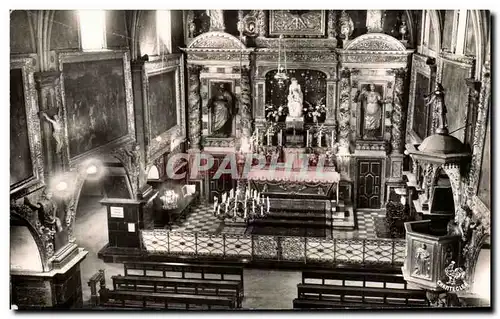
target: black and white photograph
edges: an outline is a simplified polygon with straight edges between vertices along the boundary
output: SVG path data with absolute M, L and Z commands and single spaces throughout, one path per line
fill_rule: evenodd
M 11 107 L 4 106 L 10 137 L 9 172 L 2 176 L 10 176 L 8 240 L 9 260 L 9 312 L 50 311 L 162 311 L 251 312 L 277 310 L 309 315 L 315 311 L 397 311 L 492 311 L 494 286 L 492 253 L 493 164 L 492 46 L 494 13 L 486 9 L 460 9 L 418 9 L 333 9 L 334 1 L 308 10 L 306 1 L 291 9 L 233 9 L 247 6 L 242 2 L 233 7 L 204 3 L 211 8 L 154 9 L 154 4 L 138 3 L 149 9 L 9 9 L 9 84 L 4 84 Z

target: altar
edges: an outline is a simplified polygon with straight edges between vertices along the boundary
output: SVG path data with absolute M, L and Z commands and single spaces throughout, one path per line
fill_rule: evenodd
M 326 199 L 327 200 L 338 201 L 339 191 L 338 187 L 340 179 L 340 174 L 332 167 L 309 167 L 300 169 L 283 167 L 275 168 L 257 168 L 251 169 L 246 178 L 260 191 L 271 198 L 281 197 L 290 198 Z

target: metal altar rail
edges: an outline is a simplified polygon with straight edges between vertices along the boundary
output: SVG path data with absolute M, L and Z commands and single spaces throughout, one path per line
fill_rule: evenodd
M 220 259 L 226 260 L 267 261 L 310 263 L 352 264 L 365 265 L 373 264 L 391 266 L 403 266 L 406 250 L 406 240 L 399 239 L 324 239 L 305 237 L 251 235 L 221 234 L 194 232 L 179 232 L 157 229 L 153 230 L 141 230 L 141 237 L 142 245 L 150 255 L 165 255 Z

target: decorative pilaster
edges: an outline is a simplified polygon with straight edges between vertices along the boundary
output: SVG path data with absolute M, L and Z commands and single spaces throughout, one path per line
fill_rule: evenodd
M 351 132 L 350 125 L 350 93 L 351 89 L 350 82 L 350 70 L 346 69 L 341 71 L 340 88 L 340 100 L 338 116 L 339 128 L 339 153 L 349 154 L 349 136 Z
M 484 146 L 490 100 L 490 87 L 491 83 L 490 70 L 490 66 L 489 62 L 486 62 L 483 67 L 482 74 L 483 77 L 480 91 L 477 115 L 472 148 L 472 157 L 469 174 L 468 197 L 469 199 L 476 195 L 478 189 L 483 150 Z
M 337 11 L 335 10 L 329 10 L 328 13 L 328 23 L 327 27 L 328 37 L 330 39 L 336 39 L 337 35 Z
M 200 75 L 201 67 L 197 65 L 189 65 L 188 68 L 188 102 L 189 124 L 188 123 L 189 132 L 190 148 L 196 149 L 200 150 L 201 124 L 201 115 L 200 111 L 201 107 L 200 84 Z
M 395 74 L 394 96 L 393 101 L 392 120 L 391 118 L 392 126 L 391 139 L 392 153 L 401 154 L 404 150 L 404 131 L 405 115 L 406 111 L 403 110 L 404 88 L 404 82 L 406 74 L 406 69 L 400 69 L 398 70 L 394 70 Z
M 257 16 L 258 36 L 261 37 L 266 37 L 267 35 L 268 26 L 268 22 L 266 14 L 264 10 L 259 10 Z
M 61 96 L 60 72 L 39 72 L 34 74 L 39 100 L 40 113 L 39 114 L 42 125 L 42 133 L 45 138 L 43 143 L 44 147 L 44 161 L 46 164 L 45 174 L 49 175 L 57 171 L 63 170 L 67 165 L 67 152 L 65 152 L 68 142 L 65 127 Z
M 241 126 L 242 138 L 250 138 L 252 130 L 252 121 L 251 98 L 250 75 L 250 70 L 244 65 L 241 72 L 241 89 L 240 102 Z

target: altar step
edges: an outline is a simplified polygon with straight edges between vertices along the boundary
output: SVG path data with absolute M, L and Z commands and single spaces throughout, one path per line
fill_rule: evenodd
M 330 225 L 326 225 L 326 218 L 323 217 L 322 221 L 315 220 L 311 220 L 301 219 L 303 220 L 296 219 L 280 218 L 282 219 L 268 218 L 271 216 L 267 216 L 269 217 L 256 220 L 253 223 L 254 226 L 270 226 L 275 227 L 273 226 L 284 227 L 292 227 L 315 228 L 325 228 Z
M 252 226 L 252 234 L 267 235 L 299 236 L 308 237 L 325 237 L 327 232 L 330 232 L 331 227 L 330 222 L 325 211 L 305 210 L 301 211 L 293 210 L 290 211 L 281 209 L 276 209 L 271 211 L 268 215 L 263 218 L 253 221 Z
M 284 211 L 272 211 L 267 215 L 267 219 L 280 220 L 293 220 L 308 221 L 312 221 L 325 222 L 325 214 L 321 212 L 320 213 L 316 212 L 304 212 L 288 211 L 290 212 Z

